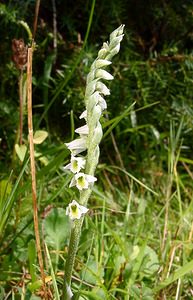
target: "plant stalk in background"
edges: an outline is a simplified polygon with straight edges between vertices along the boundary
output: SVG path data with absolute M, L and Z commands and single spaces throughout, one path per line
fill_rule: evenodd
M 104 43 L 101 49 L 98 53 L 98 56 L 91 66 L 90 72 L 87 77 L 85 96 L 85 102 L 86 110 L 81 114 L 80 118 L 85 120 L 86 124 L 74 131 L 81 136 L 66 145 L 71 152 L 71 162 L 63 169 L 70 169 L 74 176 L 70 184 L 70 187 L 76 186 L 76 187 L 80 192 L 79 204 L 75 199 L 69 205 L 66 212 L 72 220 L 72 227 L 68 253 L 65 266 L 64 284 L 63 291 L 63 299 L 66 300 L 71 299 L 73 295 L 71 289 L 71 278 L 76 254 L 78 247 L 84 215 L 88 210 L 86 206 L 92 191 L 93 183 L 98 179 L 94 176 L 96 167 L 98 163 L 100 151 L 98 147 L 103 135 L 100 119 L 102 113 L 107 107 L 106 100 L 102 97 L 110 94 L 109 90 L 102 80 L 112 80 L 113 76 L 104 69 L 111 64 L 112 57 L 118 53 L 120 49 L 120 43 L 124 37 L 123 33 L 124 25 L 122 25 L 110 34 L 110 42 Z M 85 156 L 80 156 L 78 155 L 83 152 L 87 152 Z
M 40 234 L 39 234 L 38 213 L 37 201 L 36 184 L 36 176 L 35 161 L 34 152 L 33 131 L 32 110 L 32 66 L 33 46 L 33 42 L 31 47 L 28 48 L 27 72 L 27 91 L 28 113 L 28 126 L 29 138 L 30 158 L 31 168 L 32 190 L 33 210 L 34 224 L 34 228 L 36 243 L 37 252 L 40 269 L 44 292 L 44 299 L 47 299 L 46 293 L 45 278 L 43 260 L 41 249 Z

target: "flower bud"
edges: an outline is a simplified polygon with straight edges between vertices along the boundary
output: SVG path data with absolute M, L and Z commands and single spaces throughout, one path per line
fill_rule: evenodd
M 87 98 L 94 93 L 96 85 L 96 84 L 99 80 L 100 79 L 96 79 L 92 81 L 87 84 L 86 88 L 85 97 Z
M 92 71 L 88 73 L 87 78 L 87 84 L 88 84 L 94 80 L 95 78 L 95 74 L 96 70 L 94 68 Z
M 118 53 L 120 49 L 120 44 L 119 44 L 114 48 L 113 48 L 107 56 L 108 59 L 110 59 Z
M 97 91 L 99 91 L 101 94 L 106 95 L 110 95 L 110 91 L 105 84 L 99 81 L 100 82 L 97 82 L 95 87 Z
M 99 100 L 98 97 L 99 99 L 99 95 L 100 96 L 98 91 L 95 92 L 88 98 L 87 107 L 88 112 L 92 111 L 93 107 L 98 104 Z
M 101 78 L 105 80 L 113 80 L 114 77 L 109 73 L 106 71 L 102 69 L 98 69 L 96 72 L 96 78 Z
M 97 106 L 94 106 L 90 120 L 90 124 L 89 125 L 93 127 L 91 128 L 95 128 L 97 123 L 98 123 L 99 120 L 101 116 L 102 112 L 101 106 L 99 105 L 95 105 Z
M 111 42 L 114 38 L 115 38 L 120 35 L 122 35 L 125 25 L 122 25 L 120 26 L 116 29 L 110 34 L 110 44 Z
M 97 59 L 94 63 L 95 68 L 98 68 L 96 69 L 100 68 L 110 65 L 112 62 L 105 59 Z
M 89 131 L 89 129 L 87 125 L 83 125 L 85 126 L 82 126 L 76 129 L 75 132 L 81 135 L 88 135 Z
M 120 44 L 121 40 L 122 41 L 124 34 L 121 35 L 113 39 L 109 46 L 110 50 L 110 51 L 119 44 Z
M 98 145 L 100 142 L 102 138 L 103 134 L 102 127 L 100 123 L 99 121 L 94 131 L 94 133 L 92 141 L 93 144 Z

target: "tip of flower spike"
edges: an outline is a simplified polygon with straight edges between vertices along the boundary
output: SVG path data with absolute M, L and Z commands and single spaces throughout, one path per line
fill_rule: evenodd
M 110 34 L 110 42 L 115 38 L 118 36 L 122 35 L 123 33 L 123 32 L 125 25 L 123 24 L 121 25 Z

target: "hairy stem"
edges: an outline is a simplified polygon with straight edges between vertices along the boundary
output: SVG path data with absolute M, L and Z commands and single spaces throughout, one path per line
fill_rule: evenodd
M 70 300 L 71 298 L 69 291 L 71 284 L 71 280 L 73 268 L 75 260 L 76 253 L 78 248 L 79 241 L 81 233 L 81 230 L 84 217 L 83 219 L 83 216 L 80 220 L 76 220 L 73 225 L 73 227 L 71 231 L 71 235 L 70 240 L 68 254 L 66 261 L 65 268 L 64 279 L 63 296 L 63 300 Z

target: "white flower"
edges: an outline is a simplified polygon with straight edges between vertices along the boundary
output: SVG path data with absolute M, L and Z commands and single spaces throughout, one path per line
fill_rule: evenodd
M 71 151 L 74 156 L 86 150 L 87 148 L 86 142 L 86 138 L 85 137 L 81 137 L 81 138 L 76 139 L 72 141 L 69 143 L 65 143 L 65 144 L 70 151 Z
M 63 168 L 66 169 L 70 169 L 72 173 L 75 173 L 73 174 L 80 172 L 81 169 L 84 169 L 86 161 L 84 158 L 80 157 L 74 157 L 72 154 L 71 161 L 71 162 Z
M 89 131 L 88 125 L 83 125 L 85 126 L 82 126 L 76 129 L 75 132 L 81 135 L 88 135 Z
M 75 175 L 71 181 L 70 185 L 68 186 L 71 187 L 76 186 L 79 190 L 88 189 L 89 185 L 96 181 L 97 179 L 96 177 L 86 174 L 80 172 Z
M 66 210 L 66 215 L 68 215 L 69 216 L 71 220 L 78 219 L 80 219 L 82 215 L 87 213 L 88 211 L 89 210 L 85 207 L 79 204 L 77 201 L 73 200 L 68 206 Z

